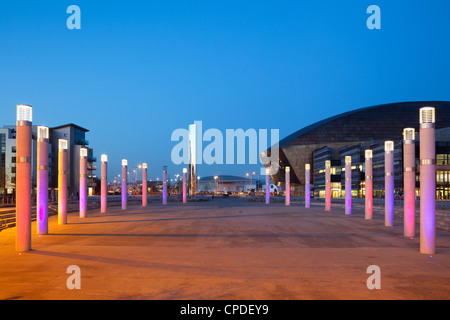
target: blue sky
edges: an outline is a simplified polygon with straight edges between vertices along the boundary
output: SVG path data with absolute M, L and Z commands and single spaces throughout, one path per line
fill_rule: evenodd
M 170 141 L 171 133 L 178 128 L 187 128 L 194 120 L 202 120 L 204 128 L 231 129 L 280 129 L 280 139 L 312 123 L 349 110 L 382 103 L 418 100 L 450 100 L 449 20 L 450 4 L 449 0 L 367 1 L 356 0 L 334 1 L 98 1 L 20 1 L 3 0 L 0 4 L 0 124 L 15 124 L 15 105 L 21 103 L 33 105 L 33 124 L 53 126 L 73 122 L 90 130 L 87 137 L 98 159 L 101 153 L 109 154 L 110 176 L 120 173 L 120 159 L 127 158 L 131 166 L 148 161 L 150 178 L 161 177 L 162 166 L 167 165 L 170 174 L 181 173 L 181 167 L 172 164 L 170 154 L 175 143 Z M 238 165 L 209 166 L 203 165 L 198 168 L 199 175 L 230 174 L 243 175 L 247 172 L 257 170 L 260 166 Z M 366 27 L 367 7 L 373 4 L 381 7 L 381 30 L 370 30 Z M 66 8 L 73 3 L 81 8 L 81 30 L 68 30 Z

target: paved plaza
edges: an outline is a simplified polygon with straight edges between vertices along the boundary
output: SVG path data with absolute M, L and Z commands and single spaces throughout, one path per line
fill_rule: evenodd
M 209 201 L 188 203 L 170 202 L 165 207 L 159 203 L 150 203 L 146 209 L 134 204 L 126 212 L 117 207 L 112 207 L 102 216 L 97 209 L 88 211 L 88 217 L 81 220 L 76 212 L 68 214 L 68 225 L 58 226 L 56 216 L 49 217 L 49 235 L 36 236 L 36 221 L 32 225 L 32 251 L 20 254 L 15 251 L 15 227 L 0 232 L 0 299 L 187 299 L 192 300 L 215 299 L 262 299 L 267 300 L 290 299 L 450 299 L 450 232 L 437 229 L 436 254 L 432 257 L 419 253 L 419 237 L 408 239 L 403 237 L 402 219 L 396 218 L 394 228 L 384 227 L 384 216 L 376 213 L 372 222 L 364 220 L 363 208 L 354 208 L 352 216 L 345 216 L 342 205 L 332 205 L 332 212 L 324 212 L 323 205 L 315 204 L 308 210 L 299 202 L 287 207 L 282 203 L 248 202 L 241 198 L 217 199 Z M 381 290 L 369 290 L 366 284 L 368 277 L 367 268 L 372 265 L 380 266 L 381 273 Z M 68 278 L 67 267 L 71 265 L 78 265 L 81 273 L 81 288 L 69 290 L 66 284 Z

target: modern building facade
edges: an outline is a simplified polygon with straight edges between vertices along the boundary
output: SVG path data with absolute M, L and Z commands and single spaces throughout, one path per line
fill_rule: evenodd
M 273 181 L 280 186 L 284 186 L 285 166 L 291 166 L 291 189 L 295 188 L 300 194 L 304 190 L 305 178 L 305 164 L 311 164 L 311 189 L 316 196 L 324 196 L 324 184 L 325 160 L 331 160 L 331 168 L 332 196 L 337 197 L 343 196 L 345 191 L 345 156 L 352 156 L 352 196 L 363 196 L 365 191 L 364 175 L 365 169 L 365 160 L 364 153 L 367 148 L 373 150 L 373 184 L 374 196 L 384 196 L 384 141 L 389 140 L 394 141 L 394 181 L 396 194 L 401 196 L 403 187 L 403 139 L 402 134 L 404 128 L 416 128 L 416 140 L 420 140 L 419 129 L 419 108 L 430 105 L 436 109 L 436 177 L 437 184 L 436 195 L 438 199 L 450 199 L 450 193 L 450 101 L 419 101 L 387 104 L 358 109 L 329 118 L 306 127 L 281 140 L 279 144 L 279 171 L 271 176 Z M 416 188 L 419 188 L 419 144 L 416 142 Z

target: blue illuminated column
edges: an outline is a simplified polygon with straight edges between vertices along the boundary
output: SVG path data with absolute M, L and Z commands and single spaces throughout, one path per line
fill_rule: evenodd
M 346 156 L 345 159 L 345 214 L 347 215 L 351 215 L 352 199 L 351 174 L 352 174 L 351 170 L 351 166 L 352 160 L 351 156 Z
M 392 227 L 394 222 L 394 163 L 393 159 L 394 145 L 394 141 L 385 141 L 385 226 Z
M 68 141 L 64 139 L 58 139 L 58 146 L 59 149 L 58 154 L 58 224 L 63 225 L 67 224 L 67 185 L 68 163 L 67 155 L 68 151 Z
M 415 176 L 415 128 L 407 128 L 403 130 L 403 152 L 404 174 L 404 182 L 403 186 L 404 192 L 404 236 L 412 239 L 415 235 L 415 183 L 416 185 Z
M 49 134 L 49 127 L 39 126 L 37 128 L 37 200 L 37 206 L 36 210 L 37 216 L 37 234 L 44 235 L 48 234 L 48 164 Z
M 285 201 L 285 205 L 289 206 L 290 204 L 290 168 L 288 165 L 285 169 L 285 186 L 286 192 Z
M 88 150 L 85 148 L 80 148 L 80 167 L 79 190 L 79 214 L 80 218 L 84 218 L 86 217 L 87 205 L 87 162 Z
M 435 160 L 435 109 L 432 107 L 425 107 L 420 109 L 420 252 L 424 254 L 435 254 L 435 204 L 436 191 Z
M 305 164 L 305 208 L 310 208 L 310 164 Z
M 163 169 L 163 191 L 162 200 L 162 204 L 165 205 L 167 204 L 167 166 L 164 166 Z
M 128 193 L 127 186 L 127 179 L 128 175 L 127 168 L 127 161 L 128 160 L 124 159 L 122 161 L 122 184 L 121 188 L 122 206 L 122 210 L 127 210 L 127 196 L 128 198 L 127 191 Z

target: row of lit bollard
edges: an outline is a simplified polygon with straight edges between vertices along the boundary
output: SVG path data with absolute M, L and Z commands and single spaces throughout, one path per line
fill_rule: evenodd
M 32 107 L 28 105 L 17 105 L 16 156 L 17 161 L 16 170 L 16 251 L 23 252 L 31 250 L 31 181 L 32 137 Z M 48 184 L 49 156 L 48 152 L 49 146 L 49 128 L 44 126 L 37 126 L 37 191 L 36 206 L 37 234 L 42 235 L 48 234 Z M 68 141 L 64 139 L 58 139 L 58 225 L 67 224 L 67 184 L 68 164 L 67 160 L 68 146 Z M 80 218 L 85 218 L 87 210 L 87 165 L 88 149 L 80 147 L 79 214 Z M 107 213 L 107 166 L 108 158 L 107 154 L 101 154 L 101 182 L 100 213 Z M 127 159 L 122 159 L 122 210 L 127 210 Z M 147 163 L 142 163 L 142 207 L 147 207 Z M 167 205 L 167 167 L 163 166 L 163 188 L 162 201 L 163 205 Z M 187 178 L 187 169 L 183 167 L 183 178 L 182 199 L 183 203 L 187 202 L 186 182 Z
M 420 136 L 420 252 L 424 254 L 435 254 L 435 192 L 436 188 L 435 163 L 435 109 L 431 107 L 424 107 L 419 110 Z M 415 238 L 415 128 L 405 128 L 403 131 L 404 193 L 404 237 Z M 394 223 L 394 141 L 385 141 L 385 226 L 392 227 Z M 365 150 L 365 220 L 372 220 L 373 198 L 373 150 Z M 345 215 L 351 215 L 352 204 L 351 185 L 351 167 L 352 161 L 351 156 L 345 156 Z M 331 163 L 328 159 L 325 163 L 325 211 L 331 211 Z M 305 207 L 310 208 L 310 164 L 305 164 Z M 286 179 L 286 193 L 285 204 L 290 205 L 290 167 L 285 167 Z M 269 194 L 266 186 L 266 203 L 269 203 Z M 268 178 L 265 185 L 268 186 Z

